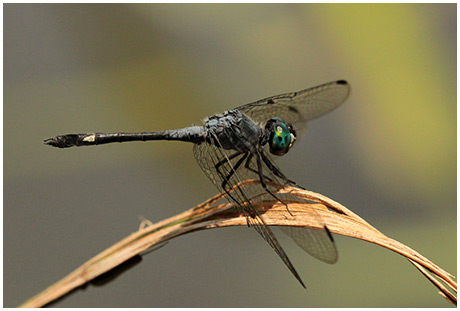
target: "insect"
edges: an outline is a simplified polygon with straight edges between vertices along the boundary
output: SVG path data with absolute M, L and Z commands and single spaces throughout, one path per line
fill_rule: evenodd
M 269 154 L 284 156 L 298 140 L 298 131 L 305 127 L 306 122 L 321 116 L 336 108 L 346 100 L 350 91 L 349 84 L 342 79 L 300 91 L 274 96 L 241 106 L 207 118 L 202 126 L 195 126 L 172 130 L 131 133 L 94 133 L 61 135 L 43 140 L 45 144 L 60 148 L 95 145 L 117 142 L 163 140 L 172 140 L 194 143 L 193 150 L 195 158 L 203 171 L 220 191 L 225 193 L 229 201 L 241 209 L 247 219 L 248 225 L 254 227 L 276 252 L 304 288 L 305 285 L 272 231 L 266 224 L 257 208 L 257 203 L 253 198 L 261 191 L 287 206 L 283 201 L 288 199 L 289 194 L 285 194 L 281 197 L 273 185 L 301 187 L 286 177 L 274 163 Z M 332 236 L 325 224 L 322 231 L 298 227 L 282 227 L 283 231 L 289 235 L 303 249 L 318 259 L 328 263 L 335 263 L 337 259 L 337 252 Z M 261 181 L 258 183 L 241 183 L 249 179 Z

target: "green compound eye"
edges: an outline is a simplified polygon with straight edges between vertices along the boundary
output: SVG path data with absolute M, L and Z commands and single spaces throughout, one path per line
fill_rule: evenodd
M 292 146 L 295 140 L 295 133 L 291 126 L 288 126 L 284 120 L 277 118 L 272 118 L 267 124 L 266 128 L 270 131 L 269 148 L 271 153 L 280 156 L 286 154 Z

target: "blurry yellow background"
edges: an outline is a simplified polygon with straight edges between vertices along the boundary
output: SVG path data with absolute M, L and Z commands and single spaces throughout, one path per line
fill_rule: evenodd
M 277 161 L 286 175 L 308 189 L 324 194 L 353 210 L 390 237 L 407 244 L 456 276 L 456 18 L 456 4 L 228 4 L 224 5 L 144 4 L 4 4 L 4 306 L 13 307 L 60 279 L 79 265 L 137 228 L 140 215 L 154 222 L 186 210 L 217 193 L 194 161 L 190 144 L 169 142 L 139 143 L 61 150 L 43 146 L 42 139 L 59 134 L 82 132 L 148 131 L 179 128 L 201 123 L 202 118 L 270 95 L 299 90 L 337 79 L 347 79 L 353 90 L 345 104 L 330 114 L 309 124 L 307 134 L 292 152 Z M 232 228 L 191 234 L 174 240 L 165 247 L 146 256 L 142 263 L 106 286 L 78 291 L 55 305 L 69 307 L 448 307 L 435 288 L 402 257 L 373 245 L 336 236 L 340 262 L 332 266 L 314 260 L 279 233 L 279 239 L 308 287 L 304 291 L 265 242 L 250 228 Z

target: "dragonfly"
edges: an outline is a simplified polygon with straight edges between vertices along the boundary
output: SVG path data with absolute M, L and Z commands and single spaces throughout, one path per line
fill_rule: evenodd
M 188 142 L 193 143 L 193 154 L 200 167 L 220 192 L 246 216 L 248 226 L 252 227 L 268 242 L 302 286 L 306 287 L 272 230 L 266 223 L 257 206 L 257 197 L 261 192 L 283 204 L 288 208 L 289 193 L 280 194 L 276 185 L 303 188 L 285 176 L 275 164 L 269 154 L 282 157 L 290 150 L 300 137 L 299 133 L 305 129 L 306 122 L 319 117 L 335 109 L 345 101 L 350 92 L 349 84 L 344 80 L 338 80 L 300 91 L 273 96 L 231 109 L 221 114 L 217 114 L 205 119 L 202 126 L 193 126 L 172 130 L 130 133 L 90 133 L 61 135 L 43 140 L 45 144 L 60 148 L 97 145 L 119 142 L 164 140 Z M 335 263 L 338 258 L 337 249 L 332 236 L 323 220 L 323 230 L 317 230 L 304 227 L 280 227 L 282 231 L 289 235 L 301 248 L 314 257 L 326 263 Z M 243 183 L 248 180 L 257 180 L 259 183 Z M 299 201 L 298 196 L 292 199 Z

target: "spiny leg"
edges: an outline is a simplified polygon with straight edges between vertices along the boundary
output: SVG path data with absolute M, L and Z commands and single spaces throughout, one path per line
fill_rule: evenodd
M 225 187 L 228 183 L 231 177 L 235 174 L 237 170 L 241 165 L 246 158 L 247 156 L 247 154 L 243 154 L 243 155 L 232 168 L 228 174 L 228 175 L 223 178 L 224 179 L 221 185 L 224 190 L 225 188 Z M 236 157 L 235 154 L 230 157 L 229 158 L 228 163 L 229 161 L 229 160 Z M 217 164 L 216 166 L 216 170 L 219 170 Z M 241 154 L 242 153 L 237 153 L 237 155 Z M 221 162 L 222 162 L 221 160 L 218 164 Z M 221 163 L 219 166 L 222 165 Z
M 278 169 L 262 151 L 261 154 L 262 159 L 269 169 L 278 177 L 295 185 L 297 184 L 293 181 L 289 179 L 280 171 Z
M 259 154 L 259 152 L 256 157 L 257 166 L 258 168 L 258 172 L 262 187 L 264 188 L 267 193 L 268 193 L 278 201 L 285 205 L 288 212 L 292 215 L 289 210 L 287 204 L 285 203 L 279 198 L 269 190 L 265 182 L 263 173 L 262 168 L 262 163 Z
M 226 157 L 221 160 L 217 163 L 215 165 L 216 170 L 218 170 L 218 166 L 219 167 L 224 164 L 229 162 L 231 160 L 241 154 L 243 153 L 241 152 L 237 152 L 228 157 Z
M 238 199 L 233 196 L 227 188 L 227 184 L 231 185 L 230 178 L 235 174 L 237 169 L 239 168 L 246 158 L 248 154 L 244 154 L 241 152 L 237 152 L 228 157 L 226 156 L 221 160 L 214 165 L 216 171 L 222 179 L 221 187 L 230 198 L 235 202 L 243 209 L 245 208 L 240 204 Z M 229 164 L 230 170 L 226 177 L 224 173 L 218 168 L 227 163 Z M 238 160 L 236 164 L 233 167 L 230 161 L 232 159 L 242 154 L 243 154 L 242 158 Z M 247 220 L 248 228 L 250 225 L 249 220 Z M 251 217 L 255 217 L 255 215 L 251 215 Z M 237 189 L 238 192 L 241 189 Z M 244 193 L 240 193 L 244 196 Z M 250 201 L 248 198 L 246 200 Z
M 278 169 L 263 152 L 262 150 L 260 153 L 262 159 L 269 169 L 278 177 L 288 182 L 297 186 L 297 184 L 293 181 L 289 179 L 280 171 Z M 287 210 L 291 216 L 293 216 L 289 209 L 287 204 L 281 200 L 279 198 L 278 200 L 285 205 Z
M 260 180 L 263 187 L 266 191 L 268 193 L 272 196 L 278 201 L 285 205 L 288 212 L 292 215 L 289 210 L 286 203 L 284 202 L 270 191 L 267 187 L 265 181 L 265 179 L 271 181 L 269 182 L 273 182 L 273 180 L 267 176 L 262 173 L 263 178 L 261 178 L 261 173 L 259 173 L 263 170 L 261 168 L 261 164 L 259 158 L 257 158 L 258 162 L 257 160 L 258 166 L 260 165 L 259 170 L 256 170 L 250 167 L 250 161 L 254 155 L 250 154 L 246 162 L 245 167 L 246 168 L 251 171 L 258 175 Z M 287 179 L 279 170 L 275 170 L 281 174 L 282 175 L 276 175 L 284 180 L 288 180 Z M 269 162 L 270 165 L 267 165 L 269 168 L 274 166 Z M 264 156 L 262 152 L 261 154 Z M 265 161 L 264 162 L 267 164 Z
M 225 186 L 226 186 L 228 182 L 230 177 L 233 175 L 236 170 L 236 168 L 232 168 L 231 162 L 229 161 L 231 160 L 238 156 L 242 154 L 242 152 L 237 152 L 227 157 L 226 155 L 223 159 L 216 163 L 214 167 L 215 167 L 216 171 L 222 179 L 223 181 L 221 185 L 222 189 L 226 191 L 228 195 L 230 195 L 226 189 Z M 231 169 L 230 172 L 227 176 L 224 176 L 224 174 L 219 168 L 221 165 L 228 163 Z M 241 163 L 241 159 L 237 162 L 238 167 Z M 247 156 L 243 156 L 242 159 L 243 159 Z
M 214 165 L 214 167 L 219 176 L 226 182 L 222 185 L 230 184 L 231 188 L 238 185 L 238 183 L 233 186 L 231 179 L 226 179 L 219 167 L 226 163 L 228 163 L 229 168 L 234 171 L 235 171 L 230 160 L 235 158 L 244 152 L 237 152 L 230 156 L 227 156 L 225 152 L 223 151 L 224 149 L 216 135 L 212 133 L 216 141 L 215 145 L 221 156 L 221 160 Z M 244 205 L 247 204 L 252 207 L 252 204 L 250 198 L 246 196 L 246 194 L 241 186 L 235 189 L 236 196 L 240 199 L 235 198 L 230 192 L 229 189 L 223 188 L 223 189 L 229 198 L 238 204 L 239 207 L 241 208 L 253 218 L 256 218 L 256 213 L 253 209 L 245 207 Z M 241 181 L 236 174 L 236 181 L 241 183 Z M 250 226 L 249 217 L 247 217 L 247 221 L 248 227 Z M 226 169 L 224 165 L 224 172 Z M 243 157 L 246 158 L 247 154 Z M 239 166 L 242 164 L 240 162 Z M 230 176 L 235 175 L 231 174 Z
M 257 175 L 259 175 L 259 171 L 256 170 L 250 167 L 250 162 L 253 156 L 252 154 L 249 154 L 249 156 L 245 164 L 245 168 L 254 173 Z M 270 177 L 264 175 L 264 177 L 265 179 L 270 181 L 273 182 L 273 180 L 269 178 Z

